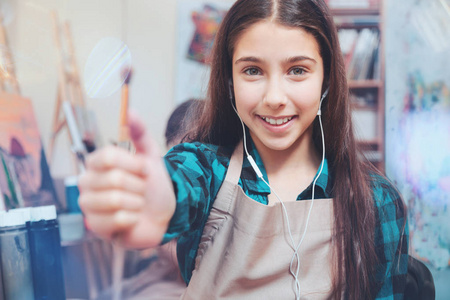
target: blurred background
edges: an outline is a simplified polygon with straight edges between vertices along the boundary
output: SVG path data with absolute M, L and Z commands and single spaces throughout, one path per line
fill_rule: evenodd
M 217 28 L 233 0 L 1 0 L 0 63 L 1 97 L 0 106 L 0 148 L 6 160 L 31 153 L 28 160 L 21 160 L 20 183 L 24 186 L 34 186 L 42 192 L 46 187 L 47 194 L 41 193 L 38 200 L 24 196 L 25 205 L 57 203 L 58 212 L 67 210 L 64 180 L 81 172 L 72 150 L 82 149 L 86 152 L 93 148 L 121 140 L 121 108 L 124 102 L 144 118 L 147 127 L 165 152 L 164 131 L 168 117 L 176 105 L 193 98 L 204 99 L 209 74 L 208 56 Z M 411 253 L 426 263 L 434 275 L 437 299 L 450 299 L 450 207 L 450 42 L 450 0 L 328 0 L 337 25 L 353 102 L 353 114 L 360 143 L 367 157 L 395 183 L 408 205 L 411 236 Z M 0 185 L 5 199 L 11 198 L 4 174 L 0 174 Z M 11 103 L 20 103 L 25 114 L 18 113 Z M 19 130 L 23 140 L 13 138 L 12 130 Z M 33 168 L 39 169 L 40 180 L 35 180 Z M 53 180 L 54 188 L 44 183 Z M 17 120 L 10 120 L 17 113 Z M 66 268 L 77 268 L 72 264 Z

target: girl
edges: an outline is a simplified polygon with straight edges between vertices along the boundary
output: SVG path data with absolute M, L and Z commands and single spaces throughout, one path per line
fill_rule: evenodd
M 328 299 L 402 299 L 407 267 L 407 233 L 405 208 L 399 195 L 389 182 L 368 164 L 357 148 L 353 132 L 345 71 L 334 24 L 326 5 L 322 0 L 238 0 L 225 17 L 217 35 L 212 56 L 208 98 L 197 127 L 186 136 L 187 143 L 174 147 L 161 162 L 155 146 L 138 119 L 130 115 L 130 131 L 138 153 L 134 156 L 112 147 L 95 152 L 87 159 L 87 172 L 80 180 L 80 204 L 93 231 L 106 238 L 119 234 L 122 242 L 130 247 L 150 247 L 178 237 L 178 260 L 183 277 L 187 284 L 183 299 Z

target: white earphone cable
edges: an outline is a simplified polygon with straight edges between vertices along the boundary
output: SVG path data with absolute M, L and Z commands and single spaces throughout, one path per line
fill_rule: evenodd
M 325 159 L 325 144 L 323 128 L 321 117 L 321 108 L 322 102 L 328 93 L 328 87 L 322 96 L 320 101 L 318 113 L 322 142 L 322 159 L 319 171 L 315 177 L 312 186 L 312 195 L 311 204 L 308 213 L 304 230 L 301 238 L 296 248 L 290 225 L 290 223 L 286 207 L 284 203 L 273 188 L 269 184 L 264 178 L 263 175 L 257 166 L 252 156 L 248 152 L 246 142 L 246 137 L 245 126 L 232 101 L 231 82 L 229 88 L 230 96 L 229 94 L 232 107 L 236 113 L 241 123 L 243 131 L 243 137 L 244 149 L 248 160 L 258 176 L 270 189 L 281 204 L 286 220 L 289 235 L 292 245 L 290 245 L 294 252 L 290 264 L 289 270 L 295 281 L 295 294 L 296 300 L 300 299 L 301 286 L 298 277 L 300 265 L 299 249 L 303 241 L 306 234 L 312 209 L 314 204 L 315 190 L 316 183 L 322 172 Z M 293 270 L 293 265 L 296 258 L 297 260 L 297 266 L 295 272 Z
M 307 230 L 312 209 L 314 204 L 315 196 L 315 188 L 317 180 L 321 176 L 325 159 L 325 143 L 322 123 L 321 119 L 321 115 L 319 113 L 319 122 L 321 130 L 322 144 L 323 151 L 322 152 L 322 159 L 319 171 L 313 182 L 312 189 L 312 198 L 310 208 L 308 212 L 305 228 L 300 241 L 296 248 L 293 256 L 291 260 L 290 271 L 293 275 L 296 281 L 296 292 L 298 292 L 296 295 L 298 300 L 300 296 L 300 283 L 298 277 L 300 266 L 300 262 L 298 252 L 298 250 L 303 241 L 306 234 Z M 297 266 L 295 275 L 292 270 L 294 259 L 297 256 Z

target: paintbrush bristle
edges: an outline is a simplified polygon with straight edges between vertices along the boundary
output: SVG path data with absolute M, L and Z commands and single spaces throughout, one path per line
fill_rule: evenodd
M 132 68 L 128 67 L 127 67 L 122 70 L 122 78 L 124 79 L 124 83 L 128 85 L 131 79 L 132 75 Z

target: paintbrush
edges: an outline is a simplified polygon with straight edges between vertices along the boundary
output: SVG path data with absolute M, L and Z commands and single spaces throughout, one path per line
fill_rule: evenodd
M 9 169 L 11 178 L 16 194 L 18 205 L 18 207 L 23 207 L 25 206 L 21 188 L 18 177 L 16 171 L 15 166 L 13 161 L 10 161 L 9 165 Z
M 15 187 L 12 179 L 5 159 L 4 158 L 2 153 L 0 151 L 0 155 L 3 167 L 7 181 L 8 187 L 10 191 L 11 195 L 11 199 L 5 194 L 6 197 L 5 206 L 10 209 L 19 207 L 19 202 L 17 198 Z
M 128 114 L 129 98 L 129 85 L 132 75 L 132 68 L 126 68 L 122 70 L 122 75 L 124 82 L 123 86 L 122 84 L 121 95 L 120 120 L 119 121 L 119 133 L 118 146 L 125 148 L 130 150 L 131 143 L 130 142 L 128 123 L 127 114 Z
M 71 103 L 68 101 L 63 101 L 62 105 L 65 118 L 69 131 L 72 143 L 71 147 L 76 156 L 78 163 L 78 167 L 81 174 L 85 171 L 85 157 L 87 152 L 77 125 L 75 117 L 73 111 Z
M 129 100 L 129 84 L 131 79 L 132 71 L 130 68 L 126 68 L 121 72 L 125 83 L 122 85 L 121 98 L 120 118 L 119 125 L 119 133 L 118 146 L 127 149 L 131 151 L 131 144 L 129 134 L 128 121 L 127 117 Z M 121 245 L 121 238 L 119 234 L 114 237 L 113 248 L 113 268 L 112 272 L 113 280 L 113 300 L 120 300 L 122 292 L 122 282 L 125 258 L 125 249 Z

